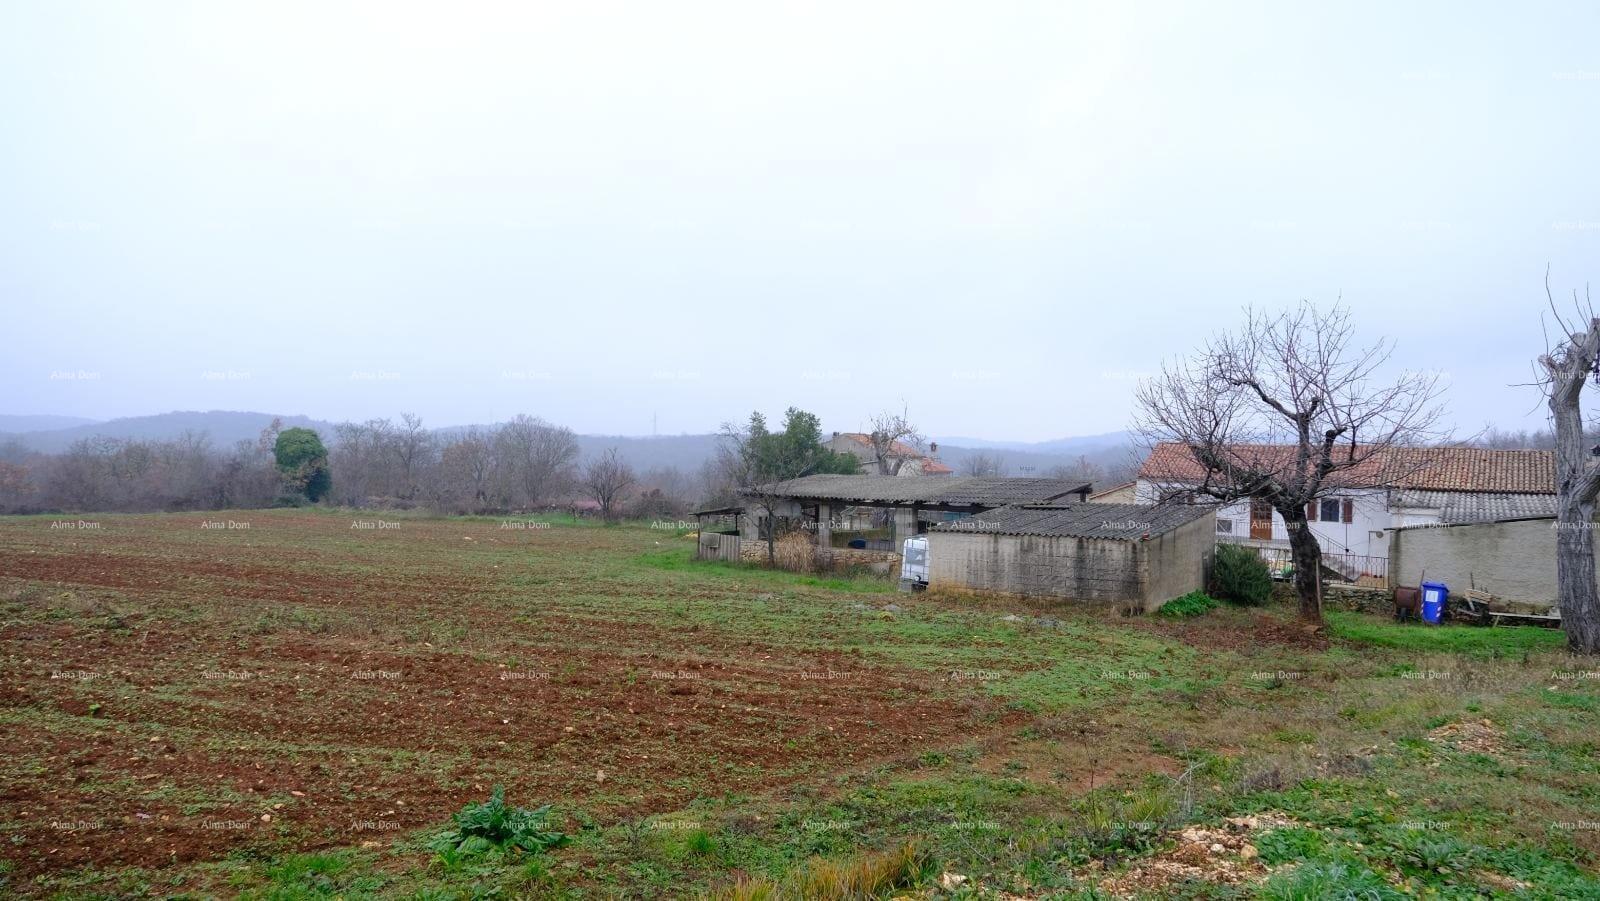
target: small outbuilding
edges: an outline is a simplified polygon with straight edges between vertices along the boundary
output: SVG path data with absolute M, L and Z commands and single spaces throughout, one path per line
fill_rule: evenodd
M 961 521 L 935 525 L 929 532 L 929 585 L 1124 606 L 1149 613 L 1172 599 L 1203 588 L 1215 543 L 1215 509 L 1201 506 L 1088 503 L 1037 503 L 1000 507 Z

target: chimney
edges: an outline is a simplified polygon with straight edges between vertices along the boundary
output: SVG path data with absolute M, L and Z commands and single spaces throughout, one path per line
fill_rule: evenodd
M 933 458 L 937 459 L 938 450 L 938 446 L 937 442 L 931 442 L 929 448 L 930 454 Z

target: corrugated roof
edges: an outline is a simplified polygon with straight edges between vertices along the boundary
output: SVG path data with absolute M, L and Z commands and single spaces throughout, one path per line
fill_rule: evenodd
M 1554 453 L 1547 450 L 1500 450 L 1464 447 L 1399 447 L 1372 454 L 1363 464 L 1334 474 L 1329 481 L 1332 486 L 1353 488 L 1389 485 L 1418 490 L 1545 494 L 1554 494 Z M 1175 442 L 1158 443 L 1140 469 L 1140 477 L 1154 482 L 1199 483 L 1206 473 L 1184 444 Z M 1296 448 L 1291 445 L 1238 445 L 1229 450 L 1243 466 L 1274 468 L 1291 466 Z
M 1407 490 L 1395 493 L 1395 503 L 1398 507 L 1433 509 L 1439 509 L 1442 523 L 1457 524 L 1552 516 L 1556 515 L 1556 498 L 1554 494 L 1527 494 Z
M 760 488 L 757 493 L 781 495 L 797 499 L 836 500 L 855 503 L 904 505 L 917 504 L 996 507 L 1012 504 L 1052 501 L 1070 494 L 1089 491 L 1092 485 L 1072 480 L 1040 478 L 913 476 L 858 475 L 813 475 Z
M 965 520 L 932 526 L 932 530 L 942 532 L 1090 538 L 1114 540 L 1138 540 L 1159 535 L 1213 513 L 1213 508 L 1188 504 L 1147 505 L 1082 502 L 1067 504 L 1033 504 L 1008 506 L 978 514 Z

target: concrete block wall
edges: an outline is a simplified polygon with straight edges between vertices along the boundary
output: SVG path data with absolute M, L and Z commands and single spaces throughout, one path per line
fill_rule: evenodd
M 1145 571 L 1139 542 L 1059 537 L 1021 536 L 974 533 L 930 532 L 929 537 L 930 585 L 944 586 L 1106 603 L 1145 603 Z
M 1214 511 L 1142 543 L 1146 592 L 1144 598 L 1144 610 L 1154 611 L 1169 600 L 1197 590 L 1203 590 L 1216 543 L 1215 530 L 1215 515 Z
M 1389 537 L 1389 585 L 1416 585 L 1421 578 L 1446 583 L 1454 594 L 1474 585 L 1506 599 L 1552 604 L 1557 598 L 1556 563 L 1556 521 L 1552 518 L 1447 526 L 1425 526 L 1394 530 Z

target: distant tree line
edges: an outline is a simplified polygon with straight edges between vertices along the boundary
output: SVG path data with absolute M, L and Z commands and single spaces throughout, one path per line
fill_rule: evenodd
M 421 418 L 404 413 L 399 420 L 379 419 L 336 425 L 331 436 L 273 423 L 255 440 L 220 449 L 203 433 L 187 432 L 176 438 L 159 440 L 95 437 L 79 440 L 59 455 L 33 451 L 15 439 L 0 445 L 0 513 L 154 512 L 290 506 L 321 502 L 356 508 L 427 509 L 449 514 L 489 514 L 590 508 L 605 517 L 683 517 L 701 504 L 729 504 L 737 494 L 729 476 L 712 460 L 693 473 L 666 466 L 637 472 L 612 449 L 584 462 L 573 431 L 524 414 L 504 424 L 441 432 L 426 429 Z

